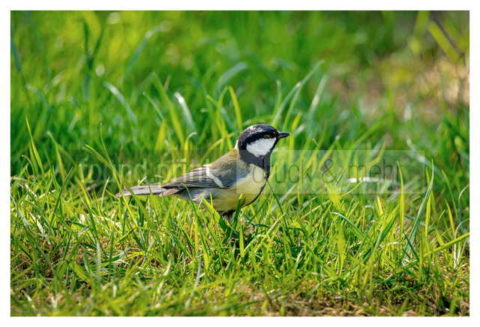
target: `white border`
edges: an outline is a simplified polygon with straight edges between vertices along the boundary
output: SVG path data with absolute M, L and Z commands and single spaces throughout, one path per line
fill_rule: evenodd
M 0 126 L 0 196 L 0 253 L 1 257 L 0 266 L 0 315 L 3 316 L 10 313 L 10 221 L 10 130 L 10 36 L 9 32 L 10 24 L 10 16 L 9 12 L 5 10 L 1 10 L 0 15 L 0 26 L 1 30 L 0 37 Z
M 435 1 L 431 0 L 420 1 L 416 0 L 389 1 L 375 0 L 364 0 L 360 1 L 350 0 L 323 1 L 307 0 L 268 0 L 264 1 L 254 0 L 231 1 L 217 0 L 203 0 L 199 1 L 191 0 L 161 1 L 138 0 L 134 1 L 118 0 L 106 0 L 102 1 L 94 0 L 84 0 L 80 2 L 69 2 L 57 0 L 44 0 L 40 1 L 30 0 L 26 1 L 22 0 L 15 1 L 11 0 L 7 0 L 7 8 L 14 10 L 127 10 L 468 10 L 474 7 L 475 1 L 461 0 L 452 1 L 442 0 Z
M 480 294 L 480 245 L 478 235 L 480 231 L 480 223 L 479 219 L 480 209 L 480 203 L 478 200 L 480 196 L 480 168 L 479 164 L 480 154 L 480 131 L 479 127 L 480 121 L 480 99 L 478 94 L 480 71 L 479 61 L 480 55 L 480 11 L 478 7 L 470 12 L 470 113 L 470 219 L 470 300 L 470 317 L 480 318 L 480 302 L 479 298 Z
M 0 121 L 0 160 L 0 253 L 2 260 L 0 266 L 0 317 L 7 317 L 5 323 L 45 325 L 83 325 L 87 323 L 112 324 L 114 319 L 116 325 L 124 323 L 129 325 L 136 323 L 158 325 L 159 323 L 169 325 L 186 323 L 198 325 L 219 326 L 231 325 L 244 327 L 245 323 L 252 324 L 276 323 L 282 325 L 301 324 L 312 325 L 322 323 L 377 326 L 415 324 L 433 323 L 437 326 L 455 323 L 478 325 L 479 321 L 475 322 L 480 315 L 479 307 L 480 281 L 480 264 L 478 231 L 480 231 L 480 204 L 479 200 L 470 202 L 471 214 L 471 277 L 471 293 L 470 318 L 337 318 L 294 317 L 281 319 L 263 318 L 233 318 L 168 318 L 157 319 L 125 318 L 10 318 L 10 287 L 9 283 L 10 269 L 9 265 L 10 259 L 9 247 L 10 231 L 9 220 L 10 154 L 10 23 L 10 10 L 106 10 L 110 9 L 121 10 L 380 10 L 470 10 L 471 67 L 470 84 L 471 95 L 470 108 L 470 144 L 471 200 L 478 199 L 480 195 L 480 172 L 478 162 L 480 155 L 479 147 L 480 141 L 480 127 L 479 98 L 474 90 L 478 90 L 479 65 L 478 64 L 480 40 L 480 13 L 478 1 L 444 0 L 430 1 L 406 0 L 389 2 L 376 0 L 348 1 L 340 0 L 332 1 L 298 0 L 261 2 L 257 0 L 228 1 L 198 0 L 183 1 L 179 0 L 171 1 L 112 1 L 84 0 L 80 2 L 68 2 L 56 0 L 30 1 L 7 0 L 2 3 L 0 14 L 0 106 L 2 115 Z

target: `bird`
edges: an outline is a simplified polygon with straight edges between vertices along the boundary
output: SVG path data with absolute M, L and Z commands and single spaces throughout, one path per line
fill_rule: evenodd
M 116 194 L 116 197 L 136 195 L 140 196 L 147 195 L 155 195 L 160 197 L 175 196 L 198 203 L 204 200 L 211 201 L 214 209 L 224 218 L 231 219 L 237 208 L 241 208 L 252 204 L 262 192 L 270 175 L 270 157 L 279 140 L 290 135 L 290 133 L 282 132 L 267 124 L 256 124 L 245 129 L 238 138 L 234 148 L 214 161 L 194 169 L 187 173 L 163 185 L 144 185 L 130 187 Z

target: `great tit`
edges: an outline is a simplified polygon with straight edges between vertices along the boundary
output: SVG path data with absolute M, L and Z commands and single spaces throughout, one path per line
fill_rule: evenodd
M 270 125 L 258 124 L 249 127 L 243 131 L 238 139 L 234 148 L 227 153 L 211 163 L 199 167 L 163 185 L 155 185 L 135 186 L 124 190 L 115 196 L 139 195 L 176 196 L 199 203 L 203 200 L 211 201 L 215 209 L 224 217 L 230 218 L 237 208 L 249 205 L 255 201 L 263 190 L 270 174 L 270 156 L 278 141 L 290 135 L 289 133 L 279 131 Z

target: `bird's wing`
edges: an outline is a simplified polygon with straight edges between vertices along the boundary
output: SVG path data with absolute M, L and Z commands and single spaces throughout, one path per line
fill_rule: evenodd
M 246 165 L 239 160 L 238 151 L 234 149 L 212 163 L 211 163 L 192 170 L 184 175 L 177 178 L 164 185 L 153 185 L 135 186 L 118 193 L 117 196 L 132 195 L 132 194 L 141 195 L 155 195 L 164 196 L 176 194 L 182 194 L 183 191 L 190 189 L 199 189 L 203 188 L 208 189 L 224 189 L 232 187 L 238 179 L 245 177 L 249 173 Z
M 244 177 L 248 172 L 245 165 L 238 160 L 238 154 L 234 149 L 220 158 L 210 164 L 205 165 L 195 169 L 181 176 L 162 186 L 165 188 L 218 188 L 223 189 L 232 187 L 238 179 Z
M 219 180 L 216 176 L 212 174 L 210 168 L 207 166 L 202 166 L 191 171 L 173 180 L 167 184 L 166 184 L 161 187 L 168 188 L 223 188 L 224 186 L 221 180 Z

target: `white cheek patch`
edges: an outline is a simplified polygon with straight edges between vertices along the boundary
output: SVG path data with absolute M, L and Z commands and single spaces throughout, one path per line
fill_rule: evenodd
M 262 138 L 248 144 L 246 147 L 247 151 L 257 157 L 266 155 L 266 154 L 270 152 L 274 145 L 276 140 L 273 138 Z

